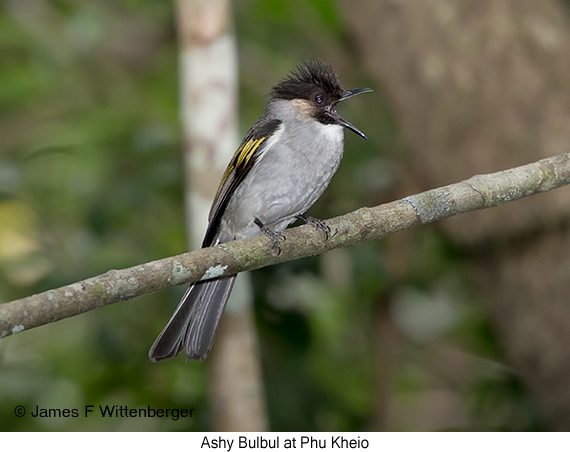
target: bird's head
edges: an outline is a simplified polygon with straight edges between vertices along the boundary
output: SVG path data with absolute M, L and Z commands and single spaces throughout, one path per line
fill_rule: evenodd
M 293 72 L 283 80 L 274 86 L 272 92 L 272 99 L 282 99 L 290 101 L 295 109 L 301 114 L 311 118 L 323 124 L 335 124 L 346 128 L 367 139 L 363 133 L 339 115 L 337 111 L 338 103 L 358 94 L 373 91 L 368 88 L 360 88 L 349 90 L 344 90 L 342 83 L 330 65 L 317 59 L 308 61 L 298 65 L 298 70 Z

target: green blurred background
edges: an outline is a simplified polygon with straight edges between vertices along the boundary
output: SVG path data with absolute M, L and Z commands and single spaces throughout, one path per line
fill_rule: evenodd
M 0 303 L 91 277 L 113 268 L 122 268 L 180 253 L 186 249 L 178 92 L 175 11 L 172 2 L 145 0 L 51 1 L 3 0 L 0 11 Z M 403 277 L 393 278 L 385 252 L 391 241 L 375 242 L 254 272 L 255 305 L 269 422 L 272 430 L 309 430 L 539 429 L 544 427 L 525 386 L 505 362 L 485 309 L 464 276 L 463 253 L 436 227 L 427 227 L 412 237 L 414 258 Z M 156 365 L 147 360 L 147 351 L 185 289 L 177 288 L 117 304 L 0 340 L 0 430 L 211 430 L 207 363 L 184 363 L 183 357 Z M 382 87 L 367 71 L 346 20 L 335 2 L 320 0 L 245 0 L 234 3 L 235 29 L 239 47 L 240 133 L 244 133 L 260 114 L 271 85 L 306 57 L 318 56 L 334 65 L 347 88 L 369 86 L 376 92 L 342 106 L 344 116 L 369 136 L 369 142 L 347 133 L 345 158 L 328 191 L 309 213 L 321 219 L 394 199 L 395 165 L 407 158 L 407 145 Z M 86 403 L 195 409 L 192 419 L 47 419 L 14 416 L 13 407 L 82 408 Z

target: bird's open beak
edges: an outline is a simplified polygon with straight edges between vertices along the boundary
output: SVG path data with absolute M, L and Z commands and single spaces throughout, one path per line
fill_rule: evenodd
M 373 92 L 373 90 L 369 88 L 358 88 L 354 89 L 345 91 L 343 95 L 339 101 L 342 101 L 359 94 L 367 92 Z
M 336 102 L 332 109 L 332 114 L 338 124 L 352 131 L 360 136 L 365 139 L 367 139 L 364 133 L 351 124 L 345 120 L 337 113 L 336 108 Z M 345 100 L 356 95 L 367 92 L 372 92 L 372 90 L 368 88 L 358 88 L 356 89 L 348 90 L 344 92 L 343 96 L 337 101 L 337 103 Z

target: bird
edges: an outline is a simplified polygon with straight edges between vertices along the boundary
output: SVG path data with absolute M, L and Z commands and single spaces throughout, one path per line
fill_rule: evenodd
M 280 242 L 284 237 L 281 232 L 298 218 L 323 230 L 328 235 L 329 228 L 324 222 L 305 215 L 306 211 L 317 201 L 329 184 L 341 161 L 344 151 L 344 129 L 350 130 L 363 138 L 368 139 L 361 131 L 340 116 L 337 109 L 339 103 L 358 94 L 373 91 L 368 88 L 345 90 L 338 76 L 330 65 L 318 59 L 304 61 L 274 86 L 262 115 L 246 134 L 224 173 L 211 207 L 202 248 L 234 240 L 264 235 L 270 238 L 274 247 L 280 252 Z M 204 360 L 209 356 L 220 320 L 233 287 L 236 275 L 196 282 L 189 286 L 169 321 L 148 351 L 150 360 L 156 362 L 172 358 L 185 349 L 188 360 Z

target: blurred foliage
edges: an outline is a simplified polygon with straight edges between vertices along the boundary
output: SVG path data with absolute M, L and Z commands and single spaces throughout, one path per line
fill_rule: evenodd
M 105 272 L 182 252 L 185 248 L 182 202 L 181 135 L 178 116 L 177 51 L 173 3 L 153 0 L 79 1 L 3 0 L 0 21 L 0 303 Z M 413 263 L 396 279 L 391 273 L 381 241 L 255 272 L 256 308 L 271 429 L 277 430 L 478 429 L 532 429 L 540 427 L 525 390 L 503 363 L 485 313 L 463 280 L 461 256 L 433 226 L 413 236 Z M 0 340 L 0 430 L 209 430 L 207 363 L 184 363 L 183 357 L 157 365 L 147 359 L 148 349 L 184 290 L 173 288 Z M 242 132 L 258 118 L 271 85 L 304 58 L 318 56 L 337 67 L 347 87 L 371 86 L 376 92 L 343 105 L 343 114 L 369 135 L 368 143 L 347 132 L 347 154 L 330 188 L 311 212 L 321 219 L 387 200 L 397 181 L 397 161 L 406 156 L 395 118 L 383 98 L 381 86 L 367 76 L 335 3 L 327 0 L 245 0 L 235 3 L 235 27 L 239 42 Z M 39 418 L 14 416 L 13 407 L 82 408 L 87 404 L 163 408 L 195 408 L 192 419 L 163 419 Z

